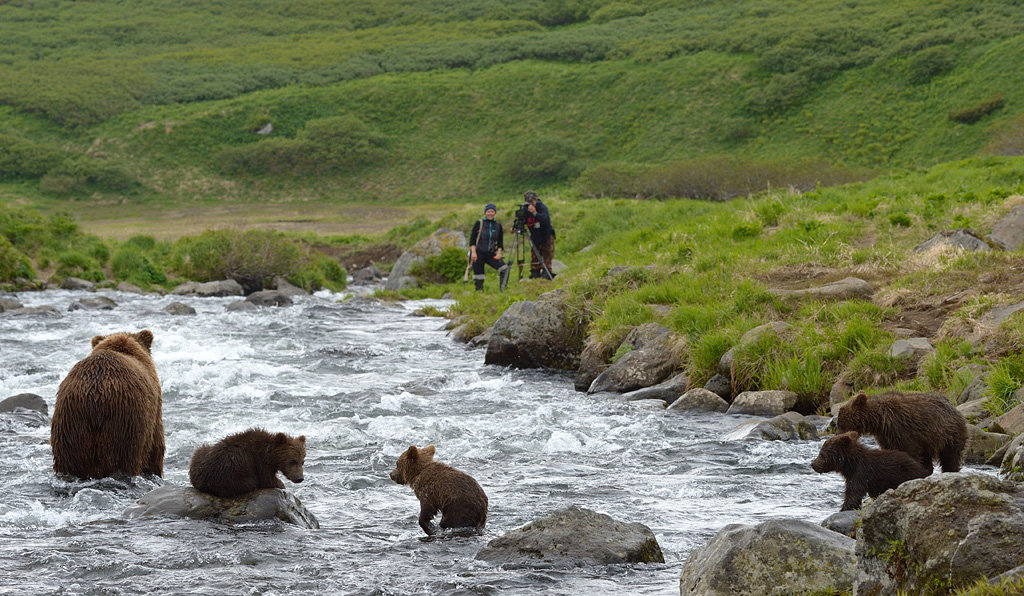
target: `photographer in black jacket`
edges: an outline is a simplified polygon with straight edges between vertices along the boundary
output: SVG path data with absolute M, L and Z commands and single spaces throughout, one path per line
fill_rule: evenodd
M 504 291 L 510 270 L 509 265 L 502 260 L 503 246 L 503 229 L 501 224 L 495 220 L 496 208 L 494 204 L 486 204 L 484 218 L 475 223 L 470 236 L 470 259 L 474 273 L 473 277 L 476 291 L 483 290 L 485 275 L 485 265 L 489 265 L 498 270 L 500 290 Z
M 551 273 L 555 244 L 555 233 L 552 226 L 549 210 L 539 198 L 536 192 L 531 190 L 524 193 L 524 201 L 528 204 L 527 209 L 529 213 L 527 224 L 532 242 L 537 251 L 531 251 L 530 279 L 543 278 L 551 279 L 555 276 Z M 537 253 L 544 260 L 542 265 Z

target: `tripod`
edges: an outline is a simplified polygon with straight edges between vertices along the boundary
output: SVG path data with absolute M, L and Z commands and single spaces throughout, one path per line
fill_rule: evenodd
M 527 244 L 539 262 L 545 274 L 547 279 L 551 280 L 553 277 L 540 253 L 528 233 L 527 234 L 517 221 L 512 230 L 514 234 L 512 250 L 512 256 L 518 267 L 519 280 L 523 280 L 523 269 L 525 261 L 526 251 Z M 525 242 L 521 239 L 525 236 Z

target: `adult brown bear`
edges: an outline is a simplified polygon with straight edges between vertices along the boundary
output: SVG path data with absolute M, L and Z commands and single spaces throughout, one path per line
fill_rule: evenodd
M 902 451 L 919 461 L 930 474 L 933 469 L 933 459 L 939 459 L 943 472 L 956 472 L 960 469 L 968 435 L 966 421 L 964 417 L 945 396 L 935 393 L 888 393 L 868 398 L 863 391 L 842 406 L 837 414 L 837 426 L 840 432 L 851 431 L 873 435 L 881 448 Z
M 162 396 L 160 383 L 150 351 L 154 337 L 151 331 L 143 330 L 136 333 L 119 332 L 106 336 L 95 336 L 92 340 L 92 352 L 73 367 L 58 388 L 51 425 L 51 444 L 55 473 L 86 479 L 93 479 L 111 476 L 125 477 L 146 474 L 162 476 L 165 442 L 162 418 Z
M 398 459 L 395 468 L 390 475 L 391 479 L 398 484 L 409 485 L 420 502 L 419 526 L 430 536 L 438 531 L 433 519 L 440 510 L 442 514 L 440 529 L 469 528 L 481 531 L 486 526 L 488 499 L 479 484 L 469 475 L 441 462 L 434 461 L 435 445 L 429 445 L 421 449 L 411 445 Z

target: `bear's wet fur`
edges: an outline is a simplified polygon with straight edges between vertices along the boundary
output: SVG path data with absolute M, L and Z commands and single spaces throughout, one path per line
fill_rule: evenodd
M 440 529 L 472 528 L 479 532 L 485 528 L 487 517 L 488 499 L 480 485 L 469 475 L 450 466 L 433 460 L 436 449 L 433 444 L 420 449 L 412 445 L 398 458 L 395 469 L 390 474 L 391 479 L 398 484 L 409 485 L 420 502 L 419 526 L 429 535 L 437 534 L 439 528 L 432 522 L 438 511 L 442 513 Z
M 946 396 L 936 393 L 890 393 L 869 397 L 862 391 L 841 407 L 837 416 L 837 427 L 840 432 L 851 431 L 872 435 L 881 448 L 906 452 L 931 473 L 934 459 L 939 459 L 943 472 L 955 472 L 960 470 L 968 436 L 966 420 Z
M 224 498 L 237 497 L 259 489 L 275 488 L 284 489 L 284 484 L 276 475 L 278 470 L 293 483 L 303 482 L 303 468 L 306 452 L 304 435 L 294 438 L 280 432 L 273 434 L 260 428 L 252 428 L 245 431 L 230 435 L 213 445 L 203 445 L 196 449 L 190 462 L 189 475 L 192 486 L 202 492 Z
M 58 388 L 51 424 L 50 442 L 54 460 L 53 469 L 55 473 L 85 479 L 138 476 L 144 474 L 162 476 L 165 450 L 161 386 L 150 351 L 154 337 L 149 329 L 134 333 L 120 332 L 105 336 L 93 336 L 91 354 L 75 364 Z
M 906 481 L 927 476 L 932 472 L 908 454 L 901 451 L 869 448 L 860 442 L 858 433 L 852 431 L 835 435 L 824 442 L 817 457 L 811 464 L 812 469 L 817 473 L 838 472 L 845 478 L 844 500 L 840 511 L 859 510 L 865 495 L 876 497 L 890 488 L 895 488 Z

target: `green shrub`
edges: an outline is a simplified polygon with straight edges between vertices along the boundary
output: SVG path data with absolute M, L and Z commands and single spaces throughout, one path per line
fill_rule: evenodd
M 642 190 L 642 177 L 651 170 L 651 166 L 628 163 L 605 163 L 593 167 L 581 173 L 574 182 L 575 189 L 584 196 L 595 198 L 613 197 L 618 198 L 646 198 Z
M 893 213 L 895 214 L 890 214 L 888 218 L 891 225 L 897 227 L 911 227 L 912 223 L 910 216 L 905 213 Z
M 615 2 L 613 1 L 598 9 L 590 16 L 590 21 L 596 24 L 604 23 L 622 18 L 639 16 L 643 16 L 645 12 L 643 8 L 636 5 L 623 2 Z
M 754 210 L 762 225 L 766 227 L 774 227 L 778 225 L 780 216 L 784 213 L 785 208 L 781 201 L 773 198 L 770 198 L 756 203 Z
M 288 276 L 299 271 L 305 262 L 303 252 L 297 244 L 280 232 L 253 229 L 241 231 L 229 230 L 208 230 L 198 236 L 181 238 L 175 245 L 171 258 L 174 269 L 185 278 L 201 282 L 221 280 L 233 277 L 254 278 L 268 280 L 276 276 Z
M 69 195 L 95 191 L 121 192 L 130 190 L 138 184 L 133 176 L 122 166 L 89 156 L 77 156 L 66 160 L 56 167 L 48 171 L 40 180 L 40 186 L 44 191 L 61 195 Z
M 58 281 L 68 277 L 75 277 L 95 282 L 99 282 L 105 279 L 100 263 L 95 259 L 82 252 L 75 250 L 62 252 L 57 256 L 56 263 L 55 280 Z
M 13 246 L 6 236 L 0 234 L 0 282 L 4 282 L 11 281 L 17 278 L 33 279 L 36 275 L 31 265 L 30 260 Z
M 566 179 L 574 173 L 572 167 L 575 151 L 570 143 L 558 137 L 543 137 L 520 139 L 512 142 L 499 158 L 499 167 L 505 176 L 515 181 L 537 181 Z
M 1004 103 L 1003 95 L 999 93 L 971 107 L 950 111 L 948 115 L 948 120 L 968 124 L 973 124 L 977 122 L 987 115 L 1003 107 Z
M 238 147 L 231 147 L 223 149 L 214 154 L 213 160 L 222 172 L 228 175 L 248 174 L 253 175 L 297 175 L 301 173 L 306 151 L 306 143 L 295 139 L 281 138 L 271 138 Z
M 413 266 L 410 273 L 422 282 L 438 284 L 458 282 L 462 279 L 467 261 L 466 250 L 454 247 L 446 247 L 440 254 L 428 256 L 422 261 Z
M 167 275 L 155 266 L 146 255 L 133 245 L 125 244 L 115 251 L 111 259 L 111 268 L 115 279 L 125 281 L 147 289 L 154 285 L 163 285 L 167 283 Z
M 1016 405 L 1014 398 L 1015 393 L 1024 385 L 1024 358 L 1019 354 L 1015 354 L 998 362 L 993 366 L 987 379 L 987 397 L 984 407 L 997 416 L 1001 415 Z
M 314 292 L 325 288 L 338 293 L 347 287 L 347 272 L 336 259 L 318 252 L 311 257 L 305 267 L 300 271 L 286 278 L 289 282 L 310 292 Z
M 956 62 L 956 58 L 949 46 L 943 45 L 939 46 L 933 46 L 922 50 L 913 55 L 907 66 L 907 74 L 908 82 L 914 85 L 918 85 L 926 83 L 935 77 L 945 73 L 952 69 Z
M 63 152 L 56 148 L 19 137 L 6 134 L 0 134 L 0 179 L 37 178 L 59 165 L 64 158 Z
M 756 238 L 761 234 L 762 228 L 760 223 L 756 222 L 739 222 L 733 226 L 731 233 L 733 240 L 740 241 Z

